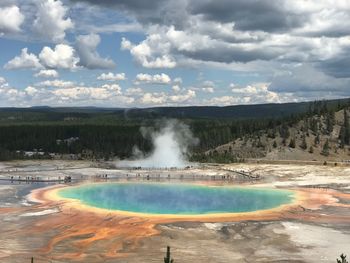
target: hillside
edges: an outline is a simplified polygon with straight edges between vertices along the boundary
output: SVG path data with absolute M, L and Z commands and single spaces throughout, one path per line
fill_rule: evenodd
M 329 111 L 304 117 L 304 118 L 294 123 L 284 123 L 277 126 L 255 132 L 252 134 L 248 134 L 206 152 L 207 155 L 228 155 L 233 156 L 238 159 L 245 159 L 256 158 L 268 160 L 287 160 L 322 161 L 327 160 L 342 161 L 346 161 L 350 160 L 349 132 L 349 109 L 343 109 L 335 112 Z

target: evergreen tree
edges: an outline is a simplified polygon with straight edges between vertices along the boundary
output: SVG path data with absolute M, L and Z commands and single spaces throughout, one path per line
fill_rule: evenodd
M 342 254 L 340 255 L 340 259 L 337 259 L 337 263 L 348 263 L 348 261 L 346 259 L 346 255 Z
M 302 136 L 302 141 L 300 147 L 301 149 L 306 150 L 307 148 L 307 144 L 305 135 Z
M 344 142 L 347 146 L 348 145 L 350 144 L 350 127 L 347 111 L 348 110 L 344 109 Z
M 343 149 L 345 145 L 345 129 L 343 125 L 340 130 L 338 139 L 340 143 L 339 142 L 339 147 Z
M 314 145 L 317 146 L 320 142 L 320 138 L 319 134 L 317 134 L 314 140 Z
M 335 124 L 335 115 L 334 111 L 331 111 L 326 114 L 326 128 L 327 134 L 328 134 L 332 133 L 334 124 Z
M 321 154 L 325 156 L 328 156 L 329 154 L 330 147 L 329 146 L 329 141 L 328 138 L 323 146 L 323 148 Z
M 313 146 L 310 146 L 309 149 L 309 153 L 312 153 L 310 154 L 314 153 L 314 151 Z
M 273 143 L 273 148 L 277 148 L 277 142 L 275 140 Z
M 295 142 L 295 138 L 291 138 L 288 146 L 291 148 L 295 148 L 296 144 Z
M 168 245 L 167 248 L 166 257 L 164 257 L 164 263 L 173 263 L 174 261 L 175 260 L 171 259 L 170 251 L 170 247 Z

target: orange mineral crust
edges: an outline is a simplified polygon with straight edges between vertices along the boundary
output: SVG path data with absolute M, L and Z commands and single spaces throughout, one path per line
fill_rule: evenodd
M 88 206 L 73 200 L 60 198 L 57 193 L 63 186 L 56 186 L 48 188 L 39 189 L 32 192 L 30 199 L 39 203 L 40 208 L 46 208 L 59 207 L 60 212 L 43 218 L 39 218 L 31 228 L 25 230 L 26 234 L 33 234 L 56 231 L 46 246 L 37 252 L 44 258 L 49 257 L 53 259 L 82 260 L 88 255 L 92 254 L 99 260 L 116 257 L 122 257 L 126 256 L 138 247 L 142 239 L 159 234 L 156 226 L 160 224 L 179 222 L 232 222 L 252 220 L 258 221 L 286 220 L 291 219 L 303 221 L 308 221 L 350 223 L 350 217 L 324 213 L 323 208 L 328 207 L 349 208 L 349 204 L 344 203 L 340 200 L 350 200 L 350 195 L 332 190 L 308 188 L 289 189 L 295 192 L 295 198 L 294 202 L 271 209 L 253 212 L 197 215 L 166 215 L 146 214 L 130 212 L 114 211 Z M 62 247 L 67 248 L 62 251 Z

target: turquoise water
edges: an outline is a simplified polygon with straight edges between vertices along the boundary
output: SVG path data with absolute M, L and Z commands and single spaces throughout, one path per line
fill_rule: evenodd
M 285 190 L 249 188 L 241 187 L 209 186 L 188 184 L 148 183 L 110 183 L 106 184 L 88 184 L 75 187 L 71 187 L 65 188 L 59 191 L 58 195 L 65 198 L 76 199 L 89 206 L 111 210 L 117 210 L 141 213 L 158 214 L 171 214 L 188 215 L 218 213 L 230 213 L 247 212 L 273 208 L 288 203 L 292 202 L 294 197 L 293 192 Z

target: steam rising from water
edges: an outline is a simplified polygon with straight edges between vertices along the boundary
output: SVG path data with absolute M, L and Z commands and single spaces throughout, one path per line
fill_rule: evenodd
M 155 168 L 184 167 L 189 164 L 187 159 L 188 155 L 188 147 L 198 144 L 199 140 L 195 138 L 187 125 L 178 121 L 173 120 L 164 122 L 160 125 L 159 129 L 148 128 L 142 127 L 141 130 L 142 135 L 146 138 L 151 138 L 154 148 L 152 152 L 148 155 L 144 155 L 135 145 L 134 150 L 134 156 L 129 160 L 125 160 L 118 162 L 118 166 L 135 167 Z

